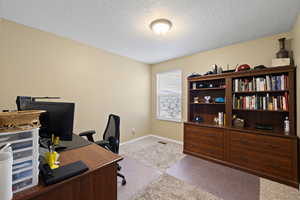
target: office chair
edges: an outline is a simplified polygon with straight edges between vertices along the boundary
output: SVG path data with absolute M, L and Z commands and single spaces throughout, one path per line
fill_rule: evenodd
M 79 134 L 79 136 L 83 137 L 87 137 L 88 140 L 100 146 L 117 154 L 119 153 L 119 147 L 120 127 L 120 117 L 116 115 L 110 114 L 109 116 L 107 125 L 103 136 L 103 140 L 99 141 L 94 141 L 93 135 L 96 133 L 94 130 L 86 131 Z M 126 185 L 126 181 L 125 176 L 118 172 L 121 170 L 121 166 L 117 163 L 117 176 L 121 177 L 122 179 L 122 185 Z

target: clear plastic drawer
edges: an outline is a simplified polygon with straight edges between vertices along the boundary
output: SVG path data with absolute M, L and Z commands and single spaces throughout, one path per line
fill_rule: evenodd
M 13 151 L 22 149 L 31 147 L 33 146 L 33 142 L 31 139 L 30 141 L 26 141 L 12 144 L 11 146 Z
M 14 161 L 20 159 L 34 155 L 33 154 L 33 150 L 31 149 L 29 150 L 18 152 L 13 152 L 13 159 Z
M 26 132 L 16 133 L 4 134 L 0 134 L 0 143 L 5 143 L 13 141 L 25 139 L 32 138 L 32 132 L 30 131 L 24 131 Z
M 21 179 L 23 179 L 27 177 L 32 177 L 33 173 L 33 170 L 31 169 L 30 169 L 17 173 L 13 174 L 12 179 L 13 182 L 15 182 Z
M 13 164 L 12 171 L 13 169 L 13 172 L 26 168 L 32 167 L 33 163 L 32 160 L 26 160 L 28 161 L 24 161 L 19 163 Z
M 21 190 L 21 189 L 26 187 L 32 185 L 33 181 L 33 180 L 34 179 L 31 178 L 27 179 L 23 181 L 21 181 L 12 185 L 12 190 L 13 192 L 17 192 L 17 191 Z

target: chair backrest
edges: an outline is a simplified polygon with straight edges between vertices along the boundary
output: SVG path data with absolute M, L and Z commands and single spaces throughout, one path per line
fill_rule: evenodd
M 111 151 L 117 154 L 119 153 L 119 149 L 120 125 L 120 117 L 116 115 L 110 113 L 107 125 L 103 136 L 103 140 L 108 141 L 110 145 L 111 148 L 110 149 Z

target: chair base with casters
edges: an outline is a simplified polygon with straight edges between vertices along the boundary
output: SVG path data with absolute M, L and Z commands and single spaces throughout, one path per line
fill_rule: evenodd
M 107 125 L 103 136 L 103 140 L 99 141 L 94 141 L 93 135 L 96 133 L 94 130 L 86 131 L 79 134 L 79 136 L 84 137 L 86 137 L 89 141 L 94 143 L 114 153 L 118 154 L 119 152 L 119 148 L 120 122 L 120 117 L 112 114 L 109 117 Z M 121 169 L 121 165 L 117 164 L 117 176 L 121 178 L 122 178 L 122 185 L 124 186 L 126 183 L 126 179 L 124 175 L 120 173 Z
M 121 178 L 122 178 L 122 183 L 121 183 L 123 186 L 126 185 L 127 181 L 126 183 L 126 179 L 124 175 L 118 172 L 117 172 L 117 176 Z M 118 163 L 117 165 L 117 171 L 122 171 L 121 170 L 121 167 Z

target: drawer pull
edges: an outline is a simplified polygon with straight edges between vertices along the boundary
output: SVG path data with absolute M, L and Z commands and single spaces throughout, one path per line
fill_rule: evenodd
M 244 145 L 250 145 L 250 143 L 249 142 L 244 140 L 240 140 L 240 143 Z
M 271 144 L 268 144 L 268 147 L 272 149 L 277 149 L 279 147 Z
M 211 138 L 216 138 L 216 136 L 214 135 L 206 135 Z
M 279 169 L 282 167 L 280 165 L 272 163 L 267 164 L 268 167 L 275 169 Z
M 244 162 L 248 163 L 249 162 L 248 158 L 247 158 L 240 156 L 239 155 L 239 159 Z

